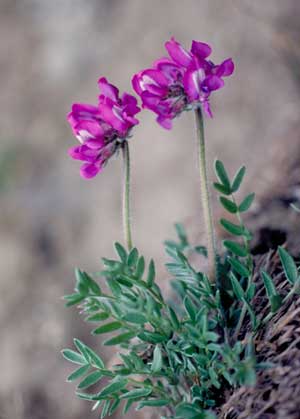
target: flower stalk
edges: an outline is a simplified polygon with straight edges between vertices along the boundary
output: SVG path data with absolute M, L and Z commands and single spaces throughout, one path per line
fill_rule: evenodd
M 123 219 L 123 223 L 124 237 L 126 245 L 129 251 L 132 249 L 131 221 L 130 212 L 130 159 L 129 146 L 127 141 L 125 140 L 122 145 L 123 163 L 124 167 L 123 182 L 124 180 L 123 187 L 123 209 L 122 213 Z
M 195 117 L 197 138 L 198 154 L 198 158 L 199 172 L 201 187 L 201 197 L 207 243 L 208 263 L 209 267 L 208 271 L 209 279 L 213 284 L 216 280 L 216 249 L 213 224 L 209 190 L 208 183 L 206 163 L 205 146 L 205 142 L 203 118 L 202 111 L 199 105 L 195 110 Z

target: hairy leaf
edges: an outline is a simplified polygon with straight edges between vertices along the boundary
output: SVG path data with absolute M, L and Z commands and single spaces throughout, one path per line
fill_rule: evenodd
M 216 160 L 215 163 L 215 171 L 220 183 L 226 187 L 230 188 L 230 181 L 224 166 L 222 162 L 220 160 Z
M 246 172 L 246 170 L 245 166 L 242 166 L 237 172 L 235 176 L 234 177 L 231 188 L 232 193 L 237 192 L 241 184 L 243 179 Z
M 286 277 L 291 284 L 295 284 L 298 278 L 298 274 L 297 267 L 292 257 L 284 248 L 280 247 L 278 249 L 282 265 L 283 265 L 284 270 Z
M 252 204 L 254 200 L 256 194 L 252 193 L 248 195 L 247 195 L 240 205 L 239 206 L 239 210 L 240 212 L 244 212 L 248 210 Z
M 247 249 L 242 245 L 238 243 L 228 240 L 224 240 L 223 243 L 226 248 L 230 251 L 238 256 L 243 257 L 247 256 L 248 254 Z
M 83 379 L 79 384 L 78 387 L 78 389 L 85 389 L 98 382 L 103 376 L 101 372 L 99 371 L 94 371 Z
M 76 364 L 83 365 L 87 364 L 86 360 L 83 356 L 76 352 L 72 350 L 68 349 L 63 349 L 62 352 L 63 357 L 69 361 Z
M 122 327 L 122 323 L 121 323 L 117 321 L 113 321 L 115 322 L 108 323 L 93 330 L 92 333 L 93 334 L 95 335 L 102 334 L 114 331 L 119 329 Z
M 231 213 L 236 213 L 238 209 L 238 208 L 235 203 L 228 199 L 224 197 L 221 197 L 219 198 L 221 203 L 226 210 Z

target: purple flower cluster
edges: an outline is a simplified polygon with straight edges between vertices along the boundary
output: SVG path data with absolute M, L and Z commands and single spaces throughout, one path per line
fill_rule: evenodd
M 67 118 L 72 128 L 74 134 L 81 144 L 81 145 L 70 148 L 69 153 L 73 159 L 84 161 L 80 171 L 82 177 L 87 178 L 92 178 L 98 174 L 112 155 L 119 149 L 123 141 L 128 138 L 131 128 L 140 122 L 134 117 L 141 110 L 137 105 L 137 98 L 125 92 L 120 99 L 118 89 L 107 81 L 105 78 L 100 78 L 98 82 L 100 93 L 98 100 L 98 106 L 86 104 L 73 104 L 72 109 Z
M 170 57 L 156 60 L 152 67 L 141 71 L 133 76 L 132 83 L 134 90 L 141 98 L 143 107 L 153 111 L 157 114 L 157 122 L 167 129 L 171 128 L 173 119 L 185 110 L 202 106 L 206 114 L 211 118 L 212 114 L 209 103 L 210 92 L 220 89 L 224 84 L 223 77 L 230 76 L 234 70 L 234 65 L 232 59 L 227 59 L 218 65 L 207 59 L 211 53 L 211 47 L 207 44 L 197 41 L 193 41 L 190 51 L 186 50 L 172 37 L 165 45 Z M 109 159 L 122 145 L 127 139 L 133 126 L 140 122 L 134 117 L 140 110 L 135 97 L 125 92 L 120 98 L 119 91 L 103 77 L 98 82 L 100 93 L 97 106 L 86 104 L 73 104 L 72 110 L 68 115 L 68 120 L 75 135 L 81 144 L 70 149 L 69 154 L 74 159 L 84 161 L 80 172 L 83 178 L 91 178 L 97 175 Z
M 185 50 L 173 37 L 170 41 L 166 42 L 165 46 L 170 58 L 163 58 L 155 61 L 152 67 L 141 71 L 133 77 L 132 82 L 133 87 L 136 92 L 141 98 L 143 107 L 151 110 L 157 114 L 157 122 L 167 129 L 172 128 L 172 120 L 183 111 L 193 106 L 197 106 L 202 105 L 204 110 L 208 116 L 212 117 L 212 114 L 209 103 L 209 97 L 212 91 L 217 90 L 224 86 L 224 82 L 223 77 L 230 76 L 234 70 L 234 65 L 232 59 L 227 59 L 218 65 L 207 59 L 211 53 L 211 47 L 207 44 L 197 41 L 193 41 L 190 51 Z

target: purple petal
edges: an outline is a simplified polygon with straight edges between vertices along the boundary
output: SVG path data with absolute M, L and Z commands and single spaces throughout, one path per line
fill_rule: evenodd
M 95 149 L 98 150 L 104 147 L 105 143 L 104 139 L 88 139 L 84 144 L 91 149 Z
M 159 110 L 157 109 L 160 102 L 160 98 L 156 95 L 153 94 L 146 91 L 144 92 L 143 92 L 141 96 L 143 103 L 143 107 L 146 108 L 147 108 L 155 112 L 156 112 Z
M 85 163 L 87 164 L 83 164 L 80 169 L 80 174 L 83 178 L 88 179 L 90 179 L 94 177 L 98 174 L 101 169 L 101 167 L 98 163 L 97 165 L 95 164 Z
M 219 77 L 215 75 L 211 75 L 207 77 L 206 77 L 201 86 L 203 89 L 204 90 L 208 89 L 208 91 L 212 91 L 217 90 L 223 87 L 224 85 L 224 81 Z
M 143 89 L 141 85 L 141 72 L 134 75 L 131 81 L 132 85 L 133 88 L 138 95 L 142 95 L 141 94 L 143 91 Z
M 234 64 L 231 58 L 224 60 L 218 67 L 217 65 L 216 75 L 220 77 L 229 76 L 234 72 Z
M 172 127 L 172 120 L 164 117 L 160 115 L 160 116 L 157 117 L 156 120 L 162 127 L 168 130 L 170 130 Z
M 183 48 L 181 44 L 174 39 L 172 36 L 171 40 L 166 42 L 165 46 L 170 56 L 174 61 L 176 63 L 182 66 L 186 67 L 190 64 L 191 60 L 191 57 L 189 53 Z
M 205 78 L 205 72 L 203 68 L 197 68 L 199 69 L 191 68 L 186 71 L 183 80 L 184 89 L 187 94 L 189 99 L 192 101 L 199 99 L 201 94 L 201 85 L 203 81 Z
M 112 100 L 116 102 L 118 101 L 118 97 L 119 91 L 115 86 L 109 83 L 105 77 L 103 77 L 98 80 L 98 85 L 100 90 L 101 96 L 102 94 L 105 98 L 109 98 Z
M 183 72 L 181 68 L 175 63 L 169 59 L 167 58 L 161 58 L 163 59 L 156 60 L 154 63 L 154 67 L 161 71 L 168 80 L 169 82 L 173 82 L 178 80 L 182 78 L 182 74 Z
M 74 159 L 78 160 L 82 160 L 84 161 L 85 159 L 80 150 L 81 150 L 81 146 L 72 146 L 68 151 L 69 156 Z
M 212 50 L 210 46 L 208 44 L 193 40 L 192 42 L 191 53 L 194 54 L 200 58 L 204 59 L 208 57 L 211 54 Z
M 122 115 L 122 110 L 121 108 L 111 104 L 107 103 L 108 104 L 103 104 L 99 105 L 99 107 L 101 114 L 102 118 L 110 125 L 122 135 L 126 135 L 125 134 L 129 127 L 129 125 L 124 119 Z

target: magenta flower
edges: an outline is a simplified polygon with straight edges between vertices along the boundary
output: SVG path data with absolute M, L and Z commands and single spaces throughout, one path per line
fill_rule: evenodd
M 125 92 L 120 99 L 118 89 L 107 81 L 105 78 L 100 78 L 98 84 L 100 91 L 98 106 L 86 104 L 73 104 L 72 109 L 67 118 L 72 128 L 74 134 L 81 144 L 70 149 L 69 154 L 73 159 L 80 160 L 84 162 L 80 169 L 81 176 L 88 179 L 97 175 L 105 165 L 109 158 L 117 152 L 124 141 L 126 141 L 133 126 L 140 122 L 134 117 L 141 110 L 137 105 L 137 98 Z
M 152 68 L 143 70 L 135 75 L 132 80 L 132 84 L 135 91 L 141 98 L 143 107 L 151 110 L 157 114 L 157 122 L 161 124 L 164 128 L 170 129 L 172 125 L 172 120 L 182 112 L 182 111 L 197 107 L 201 105 L 208 116 L 212 117 L 212 114 L 209 103 L 209 98 L 212 92 L 219 89 L 224 86 L 224 82 L 223 77 L 230 76 L 234 70 L 234 65 L 232 59 L 227 59 L 218 65 L 207 59 L 211 52 L 211 47 L 205 43 L 193 41 L 190 51 L 187 51 L 173 38 L 165 44 L 170 58 L 163 58 L 154 62 Z

